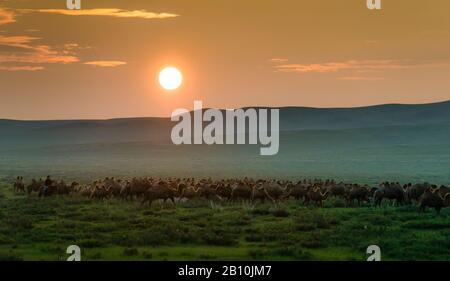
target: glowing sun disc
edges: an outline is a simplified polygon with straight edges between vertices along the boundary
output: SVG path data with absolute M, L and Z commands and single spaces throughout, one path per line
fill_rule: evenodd
M 177 68 L 173 67 L 167 67 L 162 70 L 161 71 L 159 75 L 159 82 L 162 87 L 167 90 L 174 90 L 180 87 L 182 83 L 183 79 L 183 77 L 181 73 Z

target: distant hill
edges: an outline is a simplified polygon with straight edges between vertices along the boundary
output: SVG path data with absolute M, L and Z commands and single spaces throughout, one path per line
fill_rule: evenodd
M 392 104 L 353 108 L 317 108 L 295 107 L 288 107 L 282 108 L 280 117 L 283 130 L 326 129 L 338 129 L 361 128 L 389 126 L 408 125 L 438 124 L 450 122 L 450 101 L 437 103 L 412 105 Z
M 442 184 L 450 184 L 450 102 L 414 105 L 384 105 L 356 108 L 323 109 L 299 107 L 285 107 L 280 109 L 280 149 L 277 155 L 269 157 L 259 156 L 259 145 L 190 145 L 174 146 L 169 139 L 173 124 L 169 118 L 133 118 L 101 120 L 31 121 L 0 120 L 0 179 L 12 180 L 14 176 L 39 177 L 49 174 L 71 180 L 88 180 L 106 176 L 126 177 L 147 175 L 162 176 L 226 177 L 245 176 L 260 178 L 272 177 L 297 179 L 307 177 L 331 178 L 373 184 L 386 180 L 409 182 L 427 181 Z
M 109 143 L 120 142 L 147 141 L 158 143 L 169 141 L 171 128 L 175 124 L 168 118 L 150 118 L 130 118 L 103 120 L 72 120 L 50 121 L 21 121 L 0 119 L 0 144 L 7 145 L 38 145 L 90 143 L 105 142 Z M 450 101 L 438 103 L 411 105 L 392 104 L 353 108 L 319 108 L 297 107 L 284 107 L 280 109 L 280 130 L 285 131 L 316 130 L 333 130 L 395 126 L 413 125 L 450 124 Z
M 171 123 L 170 119 L 164 118 L 127 118 L 125 119 L 95 120 L 29 121 L 0 120 L 0 144 L 17 146 L 28 145 L 34 146 L 64 144 L 76 144 L 105 142 L 109 143 L 120 142 L 141 141 L 166 142 L 169 140 Z

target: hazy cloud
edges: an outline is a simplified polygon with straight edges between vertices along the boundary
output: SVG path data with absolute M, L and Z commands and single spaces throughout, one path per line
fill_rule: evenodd
M 43 64 L 62 64 L 75 63 L 80 61 L 76 54 L 76 50 L 84 49 L 90 47 L 83 47 L 76 43 L 68 43 L 57 48 L 46 45 L 35 44 L 35 42 L 42 38 L 25 35 L 13 36 L 8 36 L 0 35 L 0 47 L 3 46 L 11 47 L 14 49 L 7 51 L 0 51 L 0 71 L 34 71 L 43 70 L 44 68 Z M 127 64 L 125 61 L 102 60 L 92 61 L 84 62 L 84 64 L 100 67 L 115 67 Z M 36 66 L 22 65 L 23 64 L 37 64 Z
M 386 79 L 383 77 L 379 77 L 361 76 L 343 76 L 345 77 L 341 77 L 337 78 L 340 80 L 351 81 L 376 81 L 382 80 Z
M 422 67 L 437 67 L 449 65 L 449 62 L 424 61 L 412 60 L 350 60 L 343 62 L 333 62 L 309 64 L 299 64 L 295 63 L 291 64 L 279 64 L 275 66 L 275 72 L 312 73 L 325 73 L 342 71 L 347 70 L 353 70 L 361 72 L 365 71 L 376 70 L 402 69 Z
M 127 64 L 126 62 L 120 61 L 88 61 L 90 62 L 86 62 L 83 64 L 90 65 L 100 67 L 115 67 Z
M 80 46 L 76 43 L 71 43 L 60 46 L 52 46 L 38 43 L 42 38 L 25 35 L 18 35 L 10 36 L 0 35 L 0 71 L 34 71 L 43 70 L 45 64 L 62 64 L 75 63 L 80 61 L 77 55 L 78 50 L 89 48 Z M 79 10 L 57 9 L 21 9 L 13 11 L 5 8 L 0 8 L 0 25 L 16 22 L 15 17 L 15 13 L 40 13 L 55 14 L 73 16 L 105 16 L 121 18 L 163 19 L 177 17 L 180 15 L 169 13 L 155 13 L 144 10 L 100 9 L 87 9 Z M 127 64 L 126 62 L 120 61 L 99 61 L 88 61 L 83 64 L 99 67 L 115 67 Z M 26 32 L 37 32 L 40 30 L 34 29 L 27 29 Z
M 63 15 L 76 16 L 107 16 L 125 18 L 133 18 L 156 19 L 161 19 L 177 17 L 180 15 L 169 13 L 159 13 L 149 12 L 145 10 L 126 10 L 111 8 L 106 8 L 104 9 L 85 9 L 79 10 L 57 9 L 21 9 L 20 12 L 31 12 L 46 13 Z
M 75 55 L 69 54 L 69 51 L 65 49 L 61 50 L 57 50 L 47 45 L 43 45 L 35 44 L 35 42 L 41 38 L 24 35 L 14 36 L 6 36 L 0 35 L 0 47 L 3 46 L 12 47 L 12 50 L 2 51 L 0 50 L 0 70 L 18 71 L 22 70 L 33 71 L 45 69 L 42 65 L 36 66 L 9 65 L 5 66 L 4 64 L 16 63 L 17 64 L 49 64 L 60 63 L 64 64 L 78 62 L 79 60 Z M 18 50 L 14 50 L 15 47 Z
M 286 62 L 289 60 L 285 58 L 272 58 L 267 61 L 271 62 L 278 63 L 284 62 Z
M 45 68 L 42 66 L 1 66 L 0 64 L 0 71 L 37 71 L 42 70 Z
M 0 7 L 0 25 L 16 22 L 14 13 L 10 10 L 6 10 L 6 9 Z
M 27 35 L 11 36 L 6 36 L 0 35 L 0 45 L 20 48 L 27 49 L 31 49 L 35 48 L 30 45 L 32 41 L 40 39 L 41 38 L 36 37 L 32 37 Z

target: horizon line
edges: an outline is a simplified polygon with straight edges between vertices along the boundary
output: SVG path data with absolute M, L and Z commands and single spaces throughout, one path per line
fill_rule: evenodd
M 249 108 L 262 109 L 281 109 L 296 108 L 309 109 L 324 110 L 343 109 L 341 110 L 350 109 L 360 109 L 377 107 L 388 106 L 422 106 L 440 104 L 446 103 L 450 103 L 450 99 L 446 100 L 438 101 L 435 102 L 415 103 L 389 103 L 366 105 L 362 106 L 346 107 L 320 107 L 306 106 L 296 105 L 274 106 L 248 106 L 238 107 L 233 109 L 229 108 L 217 108 L 215 109 L 224 110 L 249 109 Z M 158 119 L 170 119 L 171 116 L 129 116 L 127 117 L 121 117 L 99 118 L 78 118 L 56 119 L 20 119 L 4 118 L 0 117 L 0 121 L 6 121 L 29 122 L 40 122 L 63 121 L 108 121 L 112 120 L 135 119 L 147 119 L 151 118 Z M 211 109 L 212 107 L 201 108 L 204 110 Z M 192 108 L 189 112 L 195 112 Z

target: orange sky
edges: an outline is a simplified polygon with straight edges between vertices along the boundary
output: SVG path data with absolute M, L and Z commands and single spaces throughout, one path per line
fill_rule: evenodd
M 365 0 L 239 0 L 82 0 L 82 11 L 67 11 L 64 0 L 0 0 L 0 118 L 25 119 L 63 119 L 133 117 L 140 116 L 168 116 L 176 107 L 192 108 L 194 99 L 201 99 L 206 107 L 235 108 L 245 106 L 281 106 L 348 107 L 387 103 L 424 103 L 450 99 L 450 0 L 425 1 L 419 0 L 382 0 L 382 11 L 367 10 Z M 175 65 L 184 73 L 184 85 L 174 92 L 164 91 L 158 84 L 158 72 L 166 65 Z

